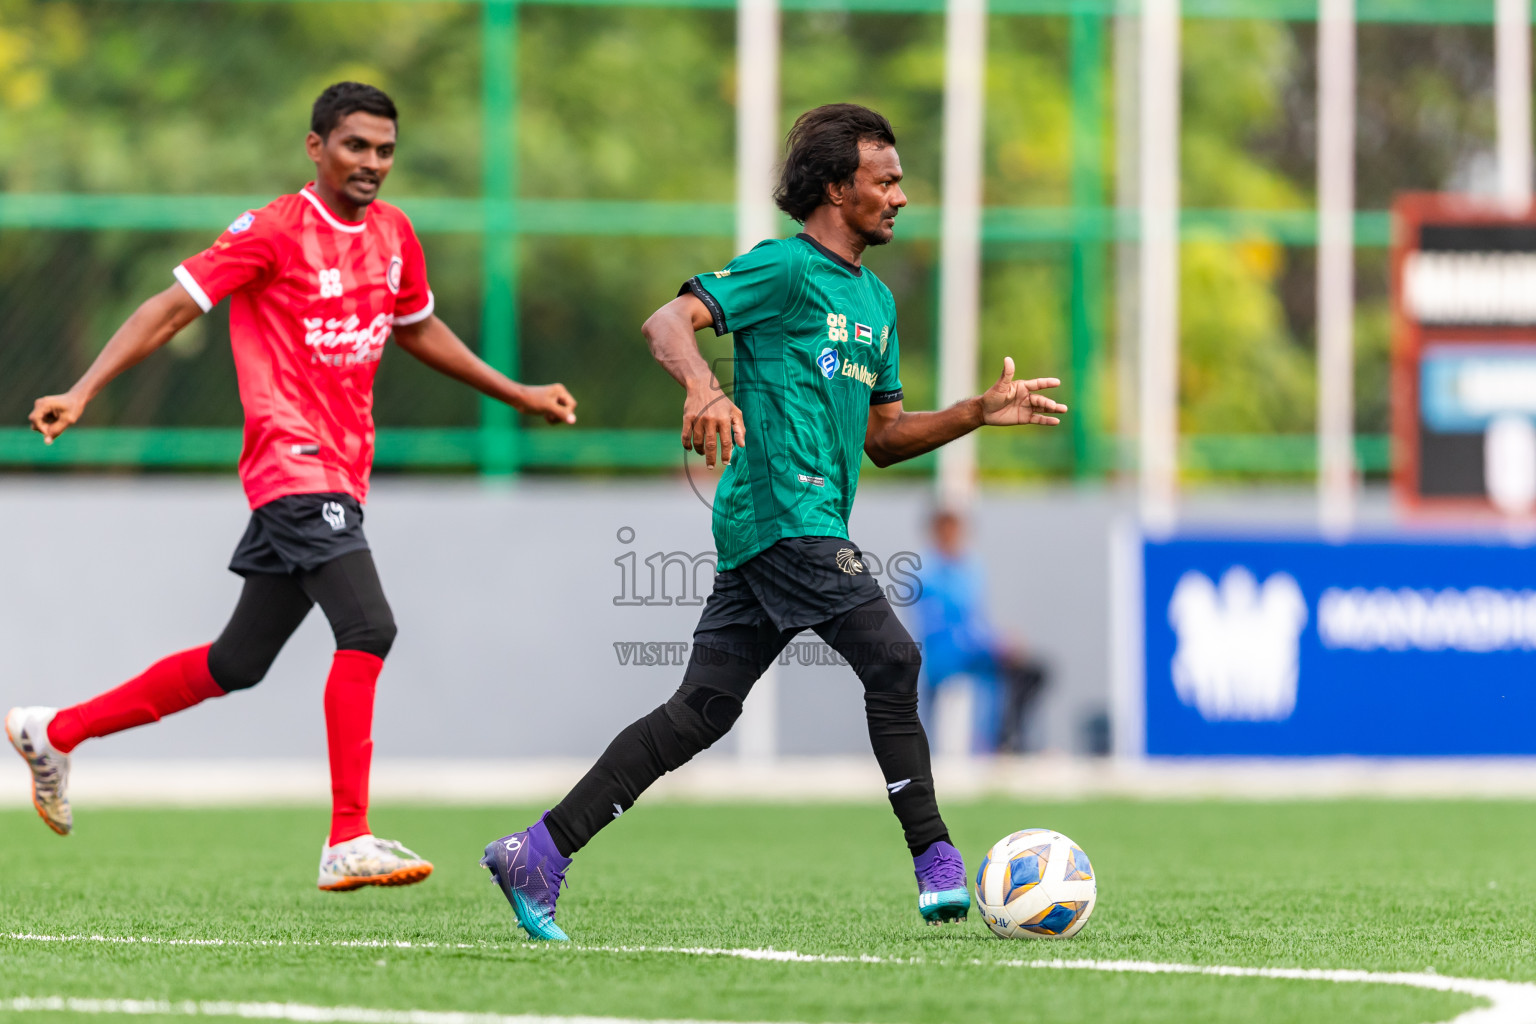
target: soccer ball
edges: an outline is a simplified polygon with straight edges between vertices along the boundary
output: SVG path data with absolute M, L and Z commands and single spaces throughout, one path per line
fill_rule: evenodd
M 1048 829 L 1034 828 L 1013 833 L 997 842 L 983 860 L 977 874 L 975 887 L 978 908 L 994 933 L 1003 938 L 1071 938 L 1086 925 L 1096 902 L 1096 880 L 1086 853 L 1068 837 Z

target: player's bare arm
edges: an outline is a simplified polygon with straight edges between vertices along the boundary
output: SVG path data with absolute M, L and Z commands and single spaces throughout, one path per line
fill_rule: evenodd
M 881 468 L 924 454 L 986 425 L 1003 426 L 1031 425 L 1054 426 L 1059 424 L 1058 414 L 1067 412 L 1068 407 L 1039 392 L 1061 386 L 1057 378 L 1038 378 L 1022 381 L 1014 380 L 1015 367 L 1011 357 L 1006 357 L 1000 379 L 982 394 L 962 401 L 947 409 L 929 412 L 905 412 L 900 400 L 871 407 L 864 448 L 872 462 Z
M 711 326 L 713 321 L 708 309 L 695 295 L 685 294 L 664 305 L 647 319 L 642 328 L 652 355 L 686 391 L 681 436 L 683 448 L 703 455 L 708 469 L 714 469 L 717 459 L 723 465 L 730 465 L 733 447 L 745 447 L 745 429 L 741 411 L 724 392 L 699 350 L 695 332 Z
M 395 339 L 399 347 L 432 368 L 526 414 L 543 416 L 547 422 L 574 424 L 576 401 L 563 384 L 529 385 L 512 380 L 482 360 L 441 320 L 434 315 L 416 324 L 396 326 Z
M 86 372 L 67 393 L 38 398 L 29 419 L 32 429 L 43 434 L 45 443 L 49 444 L 82 416 L 86 406 L 110 381 L 154 352 L 200 315 L 203 311 L 181 284 L 176 283 L 142 303 L 112 336 Z

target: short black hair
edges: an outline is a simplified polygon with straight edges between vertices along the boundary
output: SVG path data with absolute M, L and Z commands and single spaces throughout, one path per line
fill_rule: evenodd
M 818 107 L 804 113 L 796 120 L 787 137 L 788 153 L 773 197 L 779 208 L 802 224 L 812 212 L 827 201 L 826 186 L 853 181 L 860 162 L 860 144 L 867 141 L 894 147 L 896 140 L 891 123 L 878 112 L 858 104 L 836 103 Z
M 390 119 L 398 124 L 397 110 L 389 96 L 374 86 L 351 81 L 343 81 L 330 86 L 322 92 L 313 105 L 310 129 L 324 140 L 346 116 L 359 111 Z

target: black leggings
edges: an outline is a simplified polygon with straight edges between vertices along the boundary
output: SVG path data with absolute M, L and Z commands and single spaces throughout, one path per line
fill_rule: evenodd
M 601 828 L 627 809 L 662 774 L 677 769 L 732 728 L 753 685 L 799 630 L 780 632 L 766 623 L 758 627 L 732 626 L 716 630 L 696 641 L 682 684 L 670 700 L 622 731 L 587 774 L 549 814 L 546 823 L 560 853 L 569 856 L 587 843 Z M 927 739 L 917 714 L 920 651 L 883 596 L 813 628 L 852 667 L 865 687 L 866 715 L 871 744 L 886 781 L 889 798 L 914 855 L 948 835 L 936 804 Z
M 227 692 L 249 688 L 261 681 L 284 645 L 317 602 L 331 625 L 338 650 L 362 651 L 384 659 L 396 637 L 396 627 L 369 550 L 350 552 L 309 571 L 292 574 L 249 574 L 230 622 L 208 652 L 208 668 L 216 684 Z

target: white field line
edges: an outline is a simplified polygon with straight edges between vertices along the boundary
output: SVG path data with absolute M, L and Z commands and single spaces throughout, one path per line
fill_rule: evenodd
M 30 933 L 5 933 L 0 939 L 25 942 L 66 943 L 93 943 L 182 947 L 273 948 L 369 948 L 392 949 L 511 949 L 520 947 L 512 945 L 498 945 L 490 943 L 441 943 L 428 941 L 416 942 L 405 940 L 378 940 L 374 939 L 321 941 L 315 940 L 250 940 L 211 938 L 205 939 L 121 936 L 94 934 L 51 935 Z
M 1378 972 L 1342 969 L 1276 968 L 1166 963 L 1125 960 L 1012 959 L 1008 960 L 936 960 L 863 955 L 813 954 L 771 949 L 650 946 L 607 946 L 416 942 L 400 940 L 340 940 L 332 941 L 191 939 L 94 935 L 51 935 L 9 932 L 0 938 L 31 942 L 132 944 L 197 947 L 315 947 L 400 949 L 511 949 L 579 953 L 639 953 L 733 958 L 784 963 L 965 966 L 1151 974 L 1171 974 L 1353 984 L 1391 985 L 1464 994 L 1486 1000 L 1488 1004 L 1457 1016 L 1450 1024 L 1536 1024 L 1536 983 L 1454 977 L 1428 972 Z M 156 1013 L 363 1024 L 616 1024 L 625 1018 L 507 1016 L 498 1014 L 308 1006 L 304 1004 L 87 1000 L 48 997 L 38 1000 L 0 1000 L 0 1010 L 64 1010 L 83 1013 L 143 1014 Z M 697 1022 L 652 1021 L 648 1024 L 701 1024 Z

